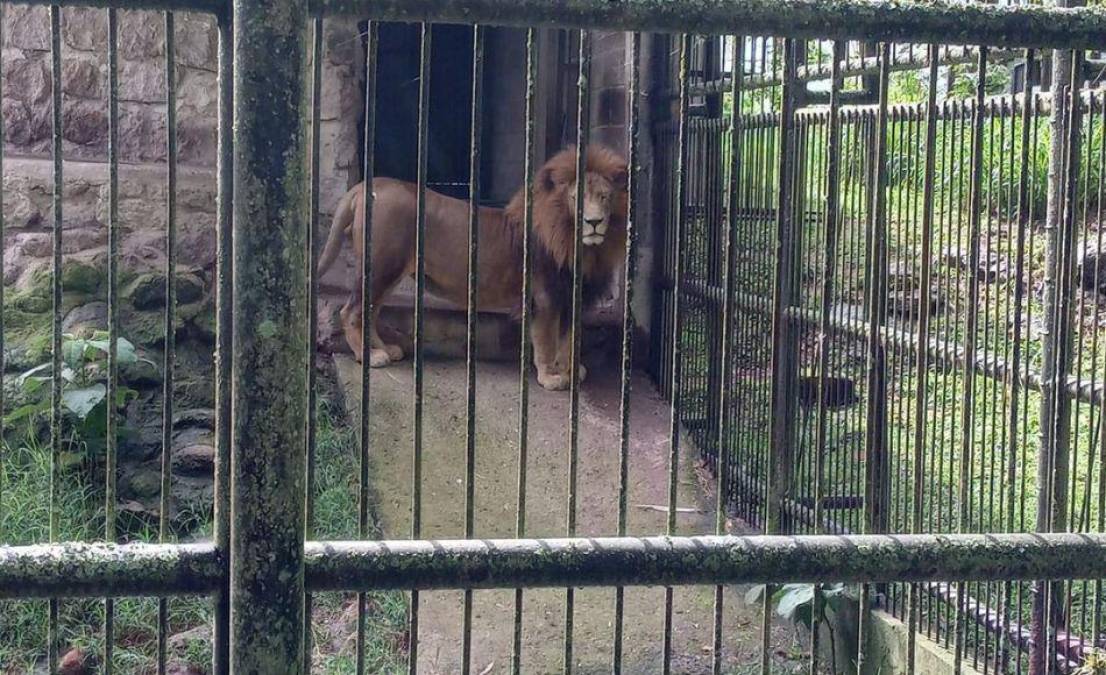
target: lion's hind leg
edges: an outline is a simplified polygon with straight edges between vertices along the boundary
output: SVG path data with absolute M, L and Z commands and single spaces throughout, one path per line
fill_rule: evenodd
M 364 342 L 362 330 L 362 311 L 360 299 L 354 296 L 343 306 L 340 312 L 342 321 L 343 332 L 347 343 L 358 362 L 362 362 L 364 357 Z M 382 343 L 377 333 L 376 322 L 377 310 L 374 320 L 370 326 L 370 338 L 369 361 L 370 366 L 375 368 L 389 365 L 393 360 L 389 352 L 381 347 Z

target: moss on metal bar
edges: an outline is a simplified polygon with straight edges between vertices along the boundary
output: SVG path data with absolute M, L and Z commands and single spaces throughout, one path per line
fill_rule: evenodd
M 1035 6 L 1012 7 L 987 4 L 963 4 L 940 0 L 932 2 L 881 2 L 866 0 L 621 0 L 565 0 L 557 3 L 546 0 L 312 0 L 314 12 L 363 16 L 384 20 L 418 22 L 425 21 L 529 26 L 534 25 L 595 29 L 706 34 L 759 34 L 806 38 L 933 42 L 945 44 L 993 44 L 1014 47 L 1056 47 L 1099 48 L 1106 46 L 1106 10 L 1099 8 L 1064 10 Z
M 307 410 L 306 377 L 306 267 L 305 251 L 309 194 L 306 178 L 307 127 L 305 1 L 301 0 L 236 0 L 234 4 L 234 106 L 232 302 L 234 323 L 231 374 L 232 421 L 230 590 L 231 594 L 230 656 L 232 673 L 302 673 L 304 644 L 303 545 L 304 533 L 304 453 Z
M 229 0 L 19 0 L 19 4 L 40 5 L 59 5 L 64 7 L 75 6 L 83 7 L 154 10 L 197 12 L 219 14 L 223 12 Z
M 165 545 L 155 544 L 112 544 L 65 543 L 61 544 L 11 547 L 0 547 L 0 598 L 93 597 L 206 594 L 214 590 L 223 572 L 223 563 L 216 549 L 210 544 Z
M 1100 578 L 1106 575 L 1106 534 L 1004 534 L 1000 535 L 958 535 L 770 536 L 736 537 L 732 536 L 560 539 L 340 542 L 308 542 L 306 549 L 307 586 L 312 591 L 340 590 L 621 586 L 805 582 L 867 582 L 1060 578 Z

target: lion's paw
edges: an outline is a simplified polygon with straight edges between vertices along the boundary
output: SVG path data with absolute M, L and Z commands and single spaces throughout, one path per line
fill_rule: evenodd
M 544 388 L 551 391 L 561 391 L 569 388 L 571 381 L 569 376 L 558 373 L 544 373 L 538 372 L 538 382 Z
M 380 349 L 372 349 L 370 352 L 370 367 L 377 368 L 387 366 L 393 361 L 387 351 Z
M 385 345 L 384 350 L 392 361 L 401 361 L 404 357 L 404 350 L 398 345 L 391 344 L 393 345 Z

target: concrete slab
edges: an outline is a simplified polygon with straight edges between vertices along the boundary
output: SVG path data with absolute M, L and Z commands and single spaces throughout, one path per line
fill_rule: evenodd
M 429 538 L 461 537 L 464 523 L 465 365 L 457 360 L 428 360 L 425 367 L 422 503 L 422 537 Z M 482 362 L 478 365 L 477 389 L 475 530 L 478 537 L 513 537 L 517 498 L 519 390 L 518 364 Z M 407 538 L 411 531 L 413 444 L 412 395 L 413 374 L 410 360 L 371 372 L 371 418 L 374 489 L 384 532 L 390 538 Z M 583 387 L 579 417 L 578 534 L 588 536 L 614 535 L 617 527 L 618 446 L 619 414 L 617 364 L 588 363 L 592 376 Z M 543 391 L 531 377 L 528 447 L 527 536 L 563 536 L 565 532 L 569 420 L 569 394 Z M 634 376 L 631 412 L 629 527 L 632 534 L 664 533 L 666 513 L 649 507 L 666 504 L 669 408 L 643 376 Z M 423 593 L 420 600 L 420 673 L 460 673 L 462 592 Z M 562 671 L 565 591 L 533 590 L 524 594 L 523 671 L 531 674 Z M 714 588 L 682 588 L 675 590 L 674 673 L 710 673 Z M 473 673 L 509 673 L 513 629 L 514 591 L 478 591 L 474 599 Z M 663 588 L 626 589 L 624 673 L 660 672 L 663 631 Z M 574 662 L 579 674 L 611 671 L 614 589 L 576 591 Z M 758 659 L 760 608 L 743 605 L 744 588 L 727 588 L 724 620 L 727 672 L 741 672 Z M 678 514 L 679 533 L 707 533 L 713 531 L 712 506 L 700 490 L 695 474 L 696 454 L 689 449 L 680 465 L 679 505 L 693 510 Z M 360 365 L 340 354 L 334 360 L 352 419 L 359 416 Z M 781 648 L 777 672 L 788 672 L 798 664 L 787 661 Z M 789 628 L 779 627 L 774 631 L 773 644 L 788 641 Z

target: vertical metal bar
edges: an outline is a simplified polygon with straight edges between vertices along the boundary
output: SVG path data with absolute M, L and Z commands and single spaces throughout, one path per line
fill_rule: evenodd
M 824 492 L 824 460 L 826 452 L 828 429 L 826 391 L 826 374 L 830 366 L 832 340 L 830 318 L 833 302 L 837 247 L 840 187 L 840 95 L 843 82 L 840 68 L 845 46 L 841 41 L 834 41 L 832 47 L 830 103 L 827 122 L 828 134 L 826 145 L 826 187 L 823 225 L 825 233 L 818 338 L 818 383 L 813 480 L 813 516 L 815 532 L 824 533 L 822 504 Z M 810 674 L 815 675 L 819 672 L 819 653 L 820 609 L 823 602 L 820 585 L 816 584 L 812 617 Z M 837 664 L 830 664 L 832 670 Z
M 1082 52 L 1074 50 L 1071 54 L 1071 69 L 1067 92 L 1067 117 L 1063 142 L 1065 149 L 1060 203 L 1061 245 L 1057 275 L 1059 285 L 1056 312 L 1056 335 L 1053 394 L 1055 399 L 1051 424 L 1053 428 L 1053 442 L 1048 491 L 1050 496 L 1047 530 L 1062 532 L 1068 530 L 1067 507 L 1069 500 L 1071 401 L 1064 393 L 1066 381 L 1071 368 L 1074 328 L 1073 324 L 1074 270 L 1075 214 L 1080 162 L 1081 114 L 1080 86 L 1082 79 Z M 1053 582 L 1047 586 L 1045 597 L 1045 626 L 1047 634 L 1045 672 L 1052 672 L 1056 664 L 1056 631 L 1061 620 L 1059 601 L 1063 585 L 1059 582 Z
M 888 104 L 891 44 L 883 43 L 880 47 L 879 104 L 876 121 L 875 146 L 871 156 L 875 164 L 872 170 L 875 181 L 870 197 L 868 217 L 869 244 L 867 280 L 869 334 L 867 340 L 867 404 L 864 495 L 864 533 L 882 532 L 885 528 L 885 483 L 887 479 L 887 410 L 886 355 L 880 339 L 880 330 L 886 321 L 887 265 L 887 184 Z M 864 583 L 861 587 L 857 664 L 858 671 L 862 671 L 866 664 L 870 614 L 870 586 Z
M 794 125 L 794 89 L 797 85 L 795 43 L 789 38 L 783 40 L 783 72 L 777 155 L 777 168 L 775 262 L 772 291 L 771 358 L 771 445 L 767 452 L 765 510 L 765 533 L 772 534 L 780 532 L 782 523 L 781 505 L 787 482 L 787 463 L 791 455 L 790 443 L 792 428 L 789 412 L 793 409 L 787 398 L 787 381 L 792 378 L 792 361 L 785 345 L 791 332 L 784 311 L 791 303 L 792 252 L 793 225 L 792 220 Z M 762 624 L 761 672 L 766 675 L 770 672 L 770 640 L 772 586 L 765 588 Z
M 362 184 L 363 223 L 354 225 L 362 228 L 363 247 L 362 259 L 356 263 L 361 272 L 361 332 L 363 343 L 371 334 L 373 313 L 372 292 L 372 261 L 373 187 L 375 152 L 376 98 L 378 23 L 370 20 L 367 27 L 366 50 L 365 118 L 364 128 Z M 370 536 L 370 455 L 371 433 L 370 420 L 371 396 L 371 363 L 364 356 L 364 345 L 361 366 L 358 502 L 358 537 L 364 539 Z M 365 672 L 366 649 L 366 631 L 368 614 L 367 595 L 363 591 L 357 596 L 358 611 L 356 645 L 356 673 L 360 675 Z
M 49 541 L 54 542 L 58 538 L 59 518 L 57 499 L 60 479 L 58 461 L 62 448 L 61 424 L 62 368 L 62 315 L 62 279 L 63 188 L 62 123 L 61 67 L 61 44 L 60 7 L 53 4 L 50 8 L 51 38 L 51 50 L 52 100 L 53 225 L 52 238 L 52 343 L 51 414 L 51 452 L 49 490 Z M 59 641 L 58 622 L 59 604 L 57 598 L 49 600 L 48 617 L 48 668 L 51 673 L 57 672 Z
M 465 538 L 473 538 L 474 532 L 476 438 L 476 357 L 478 241 L 479 225 L 480 179 L 480 141 L 482 125 L 482 86 L 484 58 L 482 29 L 478 25 L 473 27 L 471 132 L 470 151 L 469 230 L 468 234 L 467 285 L 466 383 L 467 399 L 466 424 L 465 497 Z M 472 629 L 472 589 L 466 589 L 464 593 L 462 632 L 462 674 L 468 675 L 471 667 Z
M 688 115 L 689 97 L 689 69 L 691 36 L 683 33 L 679 38 L 680 42 L 679 67 L 679 104 L 678 134 L 679 156 L 677 161 L 675 201 L 677 211 L 674 238 L 676 244 L 673 265 L 673 315 L 671 389 L 671 410 L 669 434 L 667 521 L 667 532 L 670 536 L 676 533 L 676 516 L 678 480 L 682 364 L 683 312 L 683 259 L 687 241 L 687 195 L 689 131 Z M 667 675 L 671 669 L 673 598 L 673 589 L 666 586 L 665 598 L 662 673 Z
M 5 353 L 3 304 L 4 298 L 4 284 L 0 282 L 0 419 L 4 416 L 5 404 L 3 389 L 3 374 L 6 368 Z M 6 448 L 4 441 L 3 426 L 0 424 L 0 515 L 3 515 L 3 482 Z M 0 189 L 0 242 L 3 241 L 5 224 L 4 219 L 4 207 L 2 191 Z M 0 3 L 0 54 L 2 56 L 4 44 L 1 28 L 5 25 L 4 6 Z M 0 101 L 2 99 L 4 58 L 0 56 Z M 0 142 L 0 178 L 3 174 L 3 163 L 4 157 L 3 142 Z M 4 139 L 4 124 L 3 115 L 0 115 L 0 139 Z M 0 269 L 4 268 L 4 247 L 0 245 Z M 3 528 L 0 528 L 0 541 L 3 541 Z M 110 637 L 110 633 L 106 633 L 106 637 Z
M 721 535 L 725 533 L 727 499 L 730 495 L 730 448 L 731 418 L 728 414 L 731 403 L 731 375 L 733 368 L 733 299 L 735 291 L 735 250 L 738 234 L 738 208 L 739 174 L 741 170 L 742 96 L 743 80 L 742 73 L 744 36 L 734 35 L 731 49 L 732 87 L 731 113 L 729 123 L 730 148 L 726 226 L 724 230 L 722 264 L 723 286 L 721 354 L 717 365 L 721 370 L 718 413 L 715 523 L 715 533 Z M 712 674 L 721 675 L 723 656 L 724 586 L 718 585 L 715 589 L 712 658 Z
M 234 166 L 233 307 L 235 322 L 232 369 L 233 424 L 231 566 L 231 672 L 302 672 L 304 604 L 303 542 L 304 538 L 304 455 L 306 412 L 305 354 L 303 336 L 306 280 L 304 223 L 309 221 L 308 199 L 302 185 L 307 162 L 304 124 L 306 37 L 301 20 L 307 10 L 304 0 L 283 0 L 266 4 L 235 0 Z
M 310 167 L 309 202 L 309 213 L 306 236 L 306 270 L 307 318 L 304 336 L 307 357 L 304 366 L 307 385 L 307 412 L 305 432 L 305 486 L 304 529 L 305 542 L 314 539 L 315 465 L 315 453 L 317 422 L 316 415 L 316 328 L 318 309 L 318 283 L 316 266 L 317 254 L 317 234 L 320 204 L 320 129 L 323 45 L 324 25 L 321 15 L 312 19 L 311 78 L 310 103 L 311 107 L 309 163 Z M 304 672 L 311 672 L 312 646 L 313 600 L 309 592 L 304 599 Z
M 910 532 L 917 533 L 923 532 L 924 487 L 927 397 L 929 362 L 927 343 L 929 337 L 930 309 L 931 301 L 933 232 L 938 113 L 937 92 L 939 70 L 938 46 L 931 43 L 928 47 L 928 90 L 925 114 L 926 119 L 922 223 L 920 255 L 922 267 L 919 282 L 920 289 L 916 347 L 914 408 L 913 487 Z M 913 583 L 910 587 L 907 662 L 908 673 L 914 673 L 916 666 L 916 637 L 921 625 L 920 585 Z
M 591 34 L 587 31 L 579 31 L 579 66 L 577 88 L 577 128 L 575 201 L 572 265 L 572 292 L 573 296 L 570 323 L 571 350 L 569 444 L 566 528 L 569 537 L 576 534 L 579 427 L 579 376 L 581 339 L 582 279 L 582 270 L 580 266 L 583 210 L 589 134 L 591 43 Z M 565 674 L 573 672 L 574 626 L 574 589 L 567 588 L 565 604 L 564 669 Z
M 107 305 L 109 342 L 107 383 L 105 477 L 105 540 L 113 543 L 116 539 L 116 493 L 117 468 L 118 328 L 118 264 L 119 234 L 118 211 L 118 96 L 119 92 L 118 69 L 118 18 L 116 9 L 108 8 L 108 17 L 108 262 L 108 275 Z M 105 603 L 103 668 L 106 675 L 110 675 L 114 666 L 114 599 L 108 598 Z M 2 240 L 2 224 L 0 224 L 0 240 Z
M 987 57 L 988 47 L 979 46 L 976 90 L 972 114 L 971 157 L 968 246 L 969 250 L 969 297 L 964 340 L 963 385 L 961 404 L 961 444 L 958 503 L 959 507 L 958 531 L 962 533 L 971 530 L 970 509 L 974 435 L 973 430 L 974 408 L 975 360 L 978 326 L 978 312 L 974 311 L 979 297 L 980 277 L 978 273 L 980 257 L 980 230 L 983 205 L 982 182 Z M 967 621 L 965 611 L 968 588 L 958 581 L 956 590 L 957 602 L 954 662 L 960 669 L 963 658 Z
M 1020 529 L 1015 521 L 1016 477 L 1018 458 L 1016 451 L 1018 446 L 1019 407 L 1021 392 L 1021 378 L 1016 374 L 1022 359 L 1023 322 L 1016 317 L 1022 317 L 1022 310 L 1025 303 L 1025 290 L 1030 280 L 1026 279 L 1026 238 L 1031 226 L 1030 215 L 1030 174 L 1029 159 L 1032 143 L 1030 133 L 1034 115 L 1030 75 L 1035 64 L 1035 51 L 1030 49 L 1025 52 L 1025 80 L 1021 113 L 1019 164 L 1018 172 L 1016 254 L 1014 284 L 1013 313 L 1016 318 L 1013 322 L 1012 369 L 1008 384 L 1009 389 L 1007 439 L 1008 463 L 1005 468 L 1008 484 L 1006 499 L 1007 522 L 1006 530 L 1012 533 Z M 1018 647 L 1009 645 L 1010 606 L 1013 601 L 1011 582 L 1003 582 L 1003 605 L 1007 608 L 1003 615 L 1003 629 L 1001 633 L 999 650 L 1005 663 L 1007 652 L 1013 651 L 1020 668 L 1020 659 L 1017 652 Z
M 169 513 L 171 494 L 171 459 L 175 346 L 175 310 L 176 300 L 175 283 L 176 193 L 177 171 L 175 48 L 174 14 L 166 11 L 164 19 L 165 43 L 167 130 L 167 173 L 165 294 L 162 428 L 161 445 L 161 480 L 159 506 L 159 543 L 166 543 L 170 536 Z M 159 675 L 166 673 L 168 630 L 168 598 L 159 597 L 158 604 L 157 664 Z
M 529 28 L 527 32 L 526 49 L 525 135 L 524 142 L 524 220 L 522 228 L 522 257 L 521 336 L 519 374 L 519 449 L 517 483 L 516 526 L 516 536 L 522 538 L 525 534 L 528 439 L 529 375 L 531 355 L 530 335 L 531 323 L 532 270 L 531 265 L 531 237 L 533 225 L 534 121 L 536 105 L 537 56 L 537 29 Z M 514 631 L 512 649 L 512 674 L 517 675 L 521 673 L 523 589 L 515 590 L 514 619 Z
M 630 74 L 628 101 L 628 123 L 629 139 L 627 187 L 628 194 L 627 219 L 627 235 L 622 316 L 623 324 L 621 358 L 619 451 L 618 536 L 627 536 L 628 504 L 628 474 L 630 431 L 630 399 L 633 357 L 633 339 L 635 320 L 632 307 L 637 266 L 637 221 L 640 184 L 637 169 L 639 159 L 641 34 L 636 32 L 631 35 Z M 615 608 L 612 665 L 612 674 L 620 675 L 622 671 L 623 651 L 624 587 L 617 587 L 615 593 Z
M 232 265 L 233 257 L 233 36 L 232 13 L 229 6 L 218 17 L 218 130 L 216 249 L 216 299 L 215 400 L 214 535 L 215 546 L 224 554 L 225 573 L 213 601 L 212 675 L 226 675 L 230 670 L 230 570 L 229 566 L 231 511 L 230 506 L 232 419 L 231 366 L 233 343 Z
M 425 236 L 429 105 L 431 65 L 432 25 L 424 22 L 421 27 L 418 131 L 417 160 L 417 202 L 415 247 L 416 267 L 415 271 L 414 346 L 413 364 L 414 372 L 413 403 L 414 433 L 412 485 L 412 539 L 419 539 L 421 535 L 421 485 L 423 438 L 423 339 L 425 272 Z M 410 619 L 409 623 L 410 643 L 408 668 L 412 675 L 418 672 L 419 622 L 419 591 L 411 592 Z

